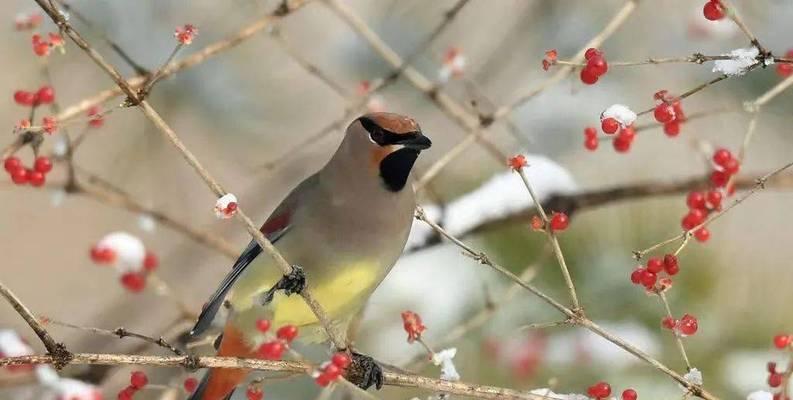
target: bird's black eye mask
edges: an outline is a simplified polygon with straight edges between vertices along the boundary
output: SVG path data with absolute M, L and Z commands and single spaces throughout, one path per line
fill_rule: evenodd
M 362 125 L 368 132 L 371 140 L 380 146 L 396 145 L 403 144 L 412 143 L 418 140 L 422 137 L 421 132 L 417 131 L 398 134 L 385 129 L 370 119 L 365 117 L 358 119 Z

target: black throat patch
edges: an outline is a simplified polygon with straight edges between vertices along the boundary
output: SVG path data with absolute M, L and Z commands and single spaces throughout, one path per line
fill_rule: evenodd
M 381 160 L 379 167 L 380 171 L 380 176 L 387 189 L 393 192 L 401 191 L 405 185 L 411 170 L 419 154 L 419 150 L 408 148 L 403 148 L 393 152 Z

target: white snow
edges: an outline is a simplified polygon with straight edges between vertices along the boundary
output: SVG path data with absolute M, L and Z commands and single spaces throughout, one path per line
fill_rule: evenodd
M 573 393 L 569 394 L 559 394 L 555 393 L 549 388 L 537 388 L 539 389 L 534 389 L 529 392 L 534 395 L 543 396 L 541 397 L 549 399 L 570 400 L 589 400 L 588 396 L 581 394 L 577 394 Z
M 138 216 L 137 222 L 140 229 L 145 232 L 150 233 L 155 232 L 157 224 L 155 220 L 150 214 L 143 213 Z
M 747 400 L 773 400 L 773 394 L 769 392 L 761 390 L 760 390 L 752 392 L 747 395 Z
M 455 357 L 457 350 L 456 348 L 449 348 L 433 354 L 432 361 L 436 366 L 441 365 L 441 374 L 440 379 L 450 381 L 457 381 L 461 378 L 453 362 L 453 358 Z
M 71 379 L 63 378 L 53 385 L 52 389 L 60 399 L 79 400 L 96 400 L 102 398 L 98 389 L 94 386 L 81 381 Z
M 634 123 L 637 118 L 637 114 L 628 107 L 624 105 L 620 104 L 613 104 L 604 110 L 601 114 L 601 121 L 607 118 L 613 118 L 619 122 L 621 126 L 625 127 L 629 126 Z
M 758 62 L 756 59 L 759 53 L 758 47 L 754 47 L 743 49 L 736 49 L 727 54 L 723 54 L 731 57 L 731 59 L 723 60 L 716 60 L 714 63 L 713 72 L 718 72 L 730 76 L 743 75 L 749 67 Z
M 12 330 L 0 330 L 0 351 L 7 357 L 13 357 L 24 356 L 33 354 L 33 349 L 22 341 L 22 340 L 16 332 Z
M 113 250 L 116 256 L 115 258 L 114 267 L 122 274 L 131 272 L 135 273 L 143 270 L 143 263 L 146 253 L 145 247 L 142 241 L 134 235 L 124 232 L 114 232 L 105 236 L 97 243 L 97 247 L 102 248 L 109 248 Z
M 237 199 L 235 195 L 231 193 L 227 193 L 216 201 L 214 208 L 215 213 L 217 218 L 222 219 L 227 219 L 233 217 L 234 214 L 236 214 L 236 210 L 229 210 L 228 208 L 229 204 L 234 203 L 238 203 Z

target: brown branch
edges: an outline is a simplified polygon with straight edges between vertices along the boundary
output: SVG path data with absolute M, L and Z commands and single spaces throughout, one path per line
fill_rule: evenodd
M 180 367 L 190 370 L 198 368 L 241 368 L 259 371 L 301 373 L 309 374 L 315 367 L 307 362 L 289 361 L 277 361 L 223 357 L 160 356 L 83 353 L 75 353 L 68 364 L 75 365 L 142 365 L 168 367 Z M 543 397 L 520 391 L 511 389 L 460 382 L 447 381 L 415 375 L 384 371 L 385 385 L 401 387 L 410 387 L 482 399 L 541 399 Z M 0 366 L 36 364 L 52 364 L 57 361 L 51 356 L 47 355 L 35 355 L 18 357 L 0 358 Z
M 69 38 L 89 56 L 121 89 L 128 98 L 129 102 L 137 107 L 171 143 L 181 154 L 185 160 L 196 172 L 215 195 L 220 197 L 227 193 L 209 173 L 190 150 L 186 147 L 173 130 L 147 101 L 140 98 L 135 91 L 113 66 L 108 63 L 64 18 L 62 14 L 44 0 L 35 0 L 39 5 Z M 264 251 L 272 257 L 278 268 L 285 274 L 292 273 L 292 267 L 272 244 L 253 223 L 240 206 L 236 215 L 256 242 L 261 246 Z M 307 288 L 300 294 L 322 325 L 333 343 L 336 347 L 342 349 L 347 347 L 331 324 L 328 316 Z
M 39 338 L 45 347 L 50 356 L 52 364 L 59 368 L 68 363 L 72 355 L 66 349 L 63 344 L 57 343 L 32 313 L 10 289 L 0 282 L 0 293 L 12 306 L 15 310 L 26 322 Z
M 55 325 L 78 330 L 86 331 L 92 333 L 101 335 L 117 337 L 120 339 L 127 337 L 134 338 L 144 341 L 144 342 L 156 345 L 172 352 L 178 356 L 184 355 L 184 353 L 180 350 L 166 341 L 162 336 L 156 339 L 148 336 L 130 331 L 125 328 L 121 327 L 112 330 L 90 327 L 85 327 L 69 323 L 56 320 L 46 317 L 41 317 L 42 321 L 47 324 Z

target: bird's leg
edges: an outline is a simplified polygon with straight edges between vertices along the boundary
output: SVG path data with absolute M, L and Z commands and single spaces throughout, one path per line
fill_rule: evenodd
M 352 358 L 351 364 L 347 369 L 345 378 L 357 386 L 365 390 L 372 386 L 379 390 L 383 387 L 384 378 L 383 371 L 380 365 L 370 356 L 354 352 L 351 352 Z
M 265 305 L 271 302 L 276 291 L 281 290 L 288 296 L 292 294 L 299 294 L 304 290 L 306 283 L 306 277 L 302 267 L 293 264 L 292 271 L 288 274 L 283 275 L 281 279 L 271 288 L 262 294 L 260 298 L 261 305 Z

